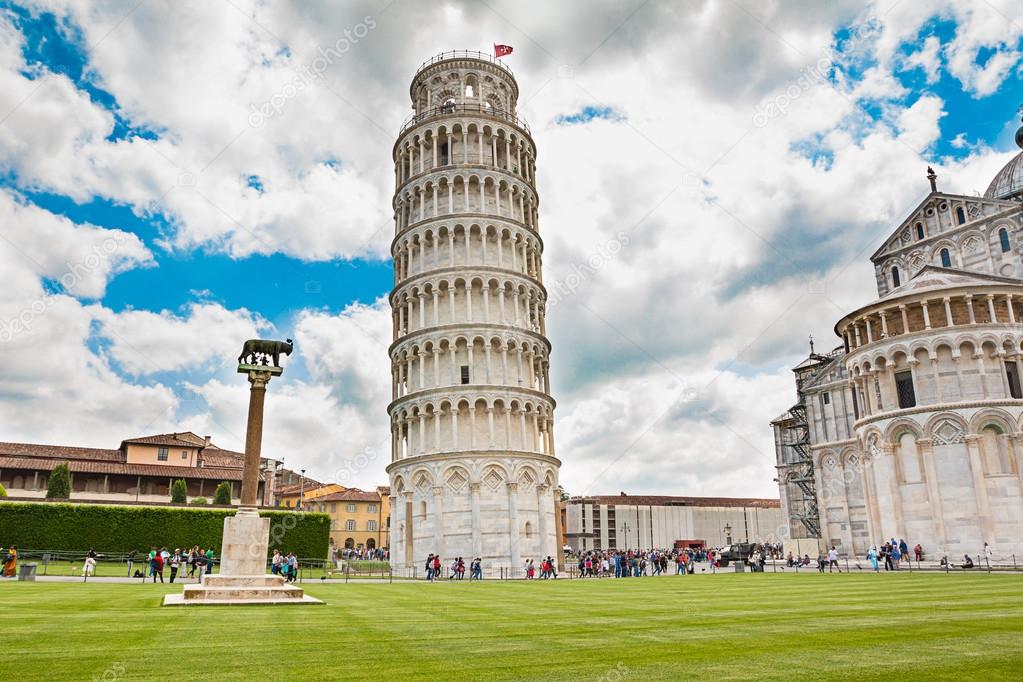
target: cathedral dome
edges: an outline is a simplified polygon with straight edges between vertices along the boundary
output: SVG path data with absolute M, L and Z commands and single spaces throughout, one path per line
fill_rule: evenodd
M 1014 157 L 1007 165 L 1002 168 L 994 178 L 985 193 L 985 197 L 996 199 L 1023 199 L 1023 151 Z M 1017 145 L 1023 148 L 1023 126 L 1016 131 L 1015 140 Z

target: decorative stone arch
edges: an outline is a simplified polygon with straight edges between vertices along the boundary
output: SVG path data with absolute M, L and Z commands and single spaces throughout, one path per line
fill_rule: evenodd
M 1016 418 L 1003 409 L 993 407 L 989 407 L 981 410 L 971 418 L 968 428 L 968 433 L 979 435 L 984 427 L 991 425 L 997 426 L 1000 431 L 1005 434 L 1011 434 L 1014 432 L 1017 422 Z
M 432 491 L 434 484 L 434 477 L 432 471 L 428 468 L 424 466 L 420 466 L 413 470 L 410 475 L 410 479 L 413 491 L 421 496 L 425 496 Z
M 960 415 L 950 412 L 941 412 L 930 417 L 924 426 L 923 430 L 926 437 L 931 439 L 936 446 L 952 444 L 963 443 L 968 432 L 968 424 Z
M 508 473 L 504 466 L 496 462 L 487 462 L 482 468 L 480 478 L 480 482 L 487 488 L 493 491 L 498 491 L 500 486 L 508 481 Z
M 441 478 L 444 482 L 444 484 L 452 493 L 459 494 L 467 490 L 471 479 L 470 471 L 464 466 L 460 464 L 453 464 L 444 469 Z
M 884 434 L 884 441 L 892 444 L 896 444 L 903 433 L 909 432 L 913 434 L 917 440 L 922 439 L 924 432 L 919 423 L 912 419 L 903 417 L 893 420 L 886 428 Z

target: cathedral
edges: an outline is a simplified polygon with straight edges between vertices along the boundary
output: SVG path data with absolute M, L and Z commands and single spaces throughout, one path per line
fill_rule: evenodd
M 892 537 L 921 545 L 930 559 L 990 553 L 995 561 L 1023 554 L 1023 237 L 1023 151 L 999 171 L 982 197 L 938 191 L 936 174 L 928 168 L 931 191 L 872 255 L 879 298 L 843 316 L 834 327 L 841 344 L 828 353 L 813 352 L 794 368 L 798 402 L 773 422 L 780 496 L 790 539 L 813 538 L 857 557 Z M 1016 132 L 1016 143 L 1023 148 L 1023 130 Z

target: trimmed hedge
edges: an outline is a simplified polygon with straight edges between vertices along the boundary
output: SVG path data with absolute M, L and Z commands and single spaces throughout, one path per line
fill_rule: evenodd
M 194 546 L 213 547 L 219 558 L 225 517 L 234 515 L 235 509 L 210 509 L 23 502 L 0 502 L 0 544 L 27 549 L 86 552 L 90 547 L 104 553 L 148 552 L 151 546 L 167 546 L 170 550 Z M 324 558 L 328 555 L 330 517 L 324 513 L 293 512 L 260 510 L 260 516 L 271 518 L 270 549 L 278 548 L 285 552 L 294 551 L 300 558 Z

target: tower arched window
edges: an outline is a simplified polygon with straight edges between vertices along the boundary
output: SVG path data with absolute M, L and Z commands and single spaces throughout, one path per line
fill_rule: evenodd
M 964 224 L 966 221 L 966 215 L 964 209 L 961 207 L 957 207 L 956 210 L 957 223 L 960 225 Z
M 951 268 L 951 259 L 949 250 L 946 248 L 940 251 L 940 256 L 942 267 Z
M 1006 228 L 1001 228 L 998 232 L 999 239 L 1001 250 L 1004 253 L 1010 251 L 1010 244 L 1008 234 Z
M 893 286 L 895 288 L 901 287 L 900 275 L 898 267 L 893 267 L 891 271 Z
M 922 223 L 916 223 L 916 236 L 917 240 L 921 240 L 925 238 L 924 228 Z

